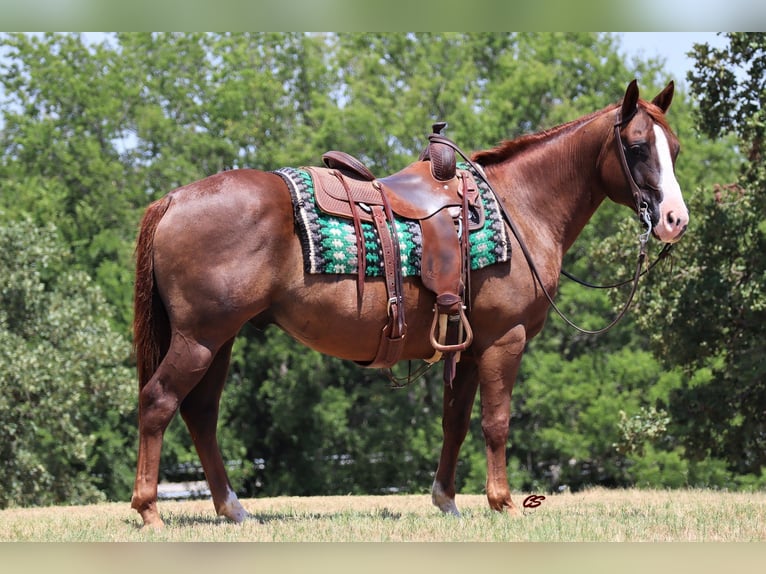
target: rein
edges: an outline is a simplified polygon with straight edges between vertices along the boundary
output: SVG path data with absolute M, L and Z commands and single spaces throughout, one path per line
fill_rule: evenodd
M 511 231 L 516 238 L 533 275 L 550 305 L 566 324 L 583 334 L 592 335 L 602 334 L 610 330 L 626 315 L 635 295 L 640 277 L 651 269 L 661 260 L 669 255 L 673 245 L 666 243 L 654 262 L 642 271 L 646 257 L 646 245 L 653 230 L 647 204 L 640 199 L 640 189 L 630 171 L 620 135 L 620 128 L 632 119 L 634 113 L 622 120 L 619 114 L 614 127 L 615 139 L 621 163 L 632 192 L 640 222 L 645 225 L 646 230 L 639 235 L 639 251 L 635 271 L 632 279 L 609 285 L 594 285 L 580 280 L 563 270 L 562 274 L 584 286 L 597 289 L 607 289 L 632 284 L 631 290 L 623 307 L 612 321 L 600 329 L 592 330 L 582 328 L 569 319 L 557 305 L 544 285 L 530 252 L 503 201 L 495 194 L 504 218 Z M 489 187 L 494 192 L 481 167 L 476 164 L 453 142 L 447 138 L 438 134 L 432 134 L 428 137 L 450 146 L 466 161 Z
M 612 289 L 622 287 L 632 282 L 634 279 L 628 279 L 614 283 L 608 284 L 594 284 L 577 277 L 562 268 L 561 274 L 582 286 L 593 289 Z M 642 270 L 640 275 L 642 276 L 650 271 L 661 261 L 670 255 L 675 244 L 665 243 L 656 258 L 652 263 L 648 265 L 646 269 Z

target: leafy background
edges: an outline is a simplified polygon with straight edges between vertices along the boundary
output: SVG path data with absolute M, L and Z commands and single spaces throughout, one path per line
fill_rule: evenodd
M 590 33 L 257 33 L 114 33 L 95 43 L 80 34 L 1 34 L 0 171 L 0 420 L 1 429 L 0 506 L 123 500 L 130 497 L 135 460 L 136 389 L 130 347 L 133 242 L 141 213 L 149 202 L 177 186 L 224 169 L 314 164 L 326 149 L 343 149 L 364 159 L 377 174 L 396 171 L 417 157 L 433 119 L 448 119 L 450 136 L 465 148 L 480 150 L 506 138 L 553 126 L 614 102 L 634 76 L 648 98 L 670 79 L 656 60 L 626 62 L 615 35 Z M 766 485 L 766 393 L 762 357 L 764 334 L 764 199 L 763 134 L 764 36 L 756 33 L 728 33 L 724 47 L 694 46 L 695 66 L 673 104 L 669 117 L 684 146 L 676 168 L 694 223 L 669 264 L 650 276 L 629 319 L 603 338 L 577 336 L 554 317 L 529 348 L 514 394 L 509 460 L 512 487 L 538 490 L 576 490 L 591 485 L 760 489 Z M 441 379 L 436 371 L 404 389 L 391 389 L 384 375 L 310 352 L 274 329 L 259 331 L 248 325 L 238 339 L 222 407 L 220 436 L 236 489 L 243 495 L 427 492 L 441 444 Z M 636 226 L 625 210 L 605 204 L 565 259 L 565 268 L 599 283 L 631 274 Z M 587 327 L 599 327 L 624 296 L 589 291 L 563 281 L 560 304 Z M 482 492 L 485 478 L 484 448 L 477 417 L 462 452 L 457 484 L 463 492 Z M 163 479 L 185 478 L 198 460 L 181 422 L 169 428 L 163 454 Z

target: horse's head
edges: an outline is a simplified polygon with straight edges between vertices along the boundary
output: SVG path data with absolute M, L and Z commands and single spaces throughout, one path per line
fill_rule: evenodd
M 670 243 L 678 241 L 686 230 L 689 220 L 689 214 L 674 172 L 674 164 L 680 149 L 678 140 L 665 119 L 665 114 L 673 98 L 674 86 L 672 81 L 650 103 L 640 99 L 637 85 L 634 79 L 628 86 L 621 105 L 615 110 L 619 113 L 615 126 L 615 139 L 619 137 L 616 154 L 609 153 L 611 160 L 603 163 L 602 168 L 610 171 L 605 178 L 614 183 L 610 196 L 614 201 L 633 207 L 644 222 L 650 221 L 652 232 L 661 242 Z

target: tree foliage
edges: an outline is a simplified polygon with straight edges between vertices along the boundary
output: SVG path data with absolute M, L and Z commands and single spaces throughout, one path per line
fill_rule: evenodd
M 134 461 L 134 389 L 126 346 L 131 318 L 132 252 L 137 223 L 145 206 L 174 187 L 226 169 L 316 164 L 324 150 L 340 149 L 362 158 L 377 175 L 399 170 L 419 155 L 433 120 L 449 121 L 448 134 L 467 151 L 493 146 L 501 140 L 567 121 L 613 102 L 635 76 L 645 97 L 654 96 L 668 80 L 659 61 L 625 63 L 616 36 L 587 33 L 432 33 L 390 34 L 222 33 L 118 33 L 94 39 L 80 34 L 0 35 L 0 159 L 3 262 L 0 313 L 3 390 L 0 414 L 15 438 L 0 443 L 8 463 L 0 475 L 1 505 L 129 497 Z M 738 151 L 760 154 L 761 100 L 754 99 L 760 75 L 743 84 L 731 66 L 762 61 L 754 35 L 732 35 L 732 51 L 722 55 L 699 47 L 693 92 L 704 96 L 697 104 L 680 89 L 669 117 L 685 148 L 676 168 L 691 205 L 694 225 L 675 257 L 676 279 L 664 269 L 640 295 L 638 312 L 604 338 L 580 337 L 555 318 L 531 345 L 514 396 L 509 462 L 514 488 L 579 488 L 586 485 L 759 485 L 763 432 L 757 428 L 762 373 L 757 354 L 762 318 L 762 196 L 762 162 L 752 161 L 737 181 Z M 436 369 L 404 389 L 392 389 L 384 375 L 311 352 L 272 327 L 263 332 L 247 325 L 237 342 L 221 414 L 221 441 L 237 489 L 246 495 L 425 491 L 430 485 L 440 446 L 441 378 Z M 567 256 L 564 267 L 595 282 L 609 282 L 632 273 L 637 228 L 628 210 L 606 203 Z M 614 311 L 619 297 L 563 282 L 559 304 L 587 327 L 600 327 Z M 476 416 L 458 468 L 459 488 L 480 492 L 485 481 L 484 450 Z M 163 454 L 162 476 L 177 477 L 180 467 L 198 460 L 179 418 L 169 428 Z
M 128 342 L 112 330 L 108 320 L 110 312 L 99 287 L 83 272 L 70 269 L 68 249 L 61 241 L 54 226 L 36 227 L 28 220 L 10 221 L 0 211 L 0 401 L 0 425 L 5 433 L 0 445 L 3 462 L 0 472 L 0 508 L 12 504 L 45 504 L 69 502 L 89 502 L 102 499 L 105 493 L 124 491 L 125 451 L 134 442 L 128 433 L 135 416 L 132 373 L 125 364 L 129 354 Z
M 692 93 L 699 99 L 698 114 L 700 132 L 732 142 L 746 161 L 693 196 L 691 210 L 696 214 L 694 227 L 676 263 L 680 281 L 661 275 L 655 277 L 654 288 L 663 294 L 646 307 L 644 330 L 651 324 L 664 326 L 674 336 L 662 339 L 657 330 L 651 334 L 654 347 L 667 364 L 681 367 L 687 375 L 686 381 L 671 395 L 669 405 L 679 442 L 690 460 L 703 460 L 710 457 L 724 461 L 727 471 L 743 477 L 761 477 L 766 464 L 766 369 L 763 358 L 766 318 L 766 261 L 763 254 L 766 248 L 766 173 L 763 160 L 764 117 L 766 66 L 766 42 L 762 34 L 728 33 L 728 46 L 718 49 L 705 45 L 695 46 L 695 68 L 689 75 Z

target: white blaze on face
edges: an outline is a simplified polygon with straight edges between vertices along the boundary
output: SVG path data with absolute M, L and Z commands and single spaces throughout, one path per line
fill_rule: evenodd
M 662 242 L 671 243 L 678 241 L 687 227 L 689 220 L 689 213 L 682 196 L 681 190 L 674 173 L 673 165 L 667 138 L 662 128 L 655 124 L 654 129 L 656 150 L 660 164 L 660 188 L 663 198 L 659 206 L 659 220 L 654 230 L 657 236 Z

